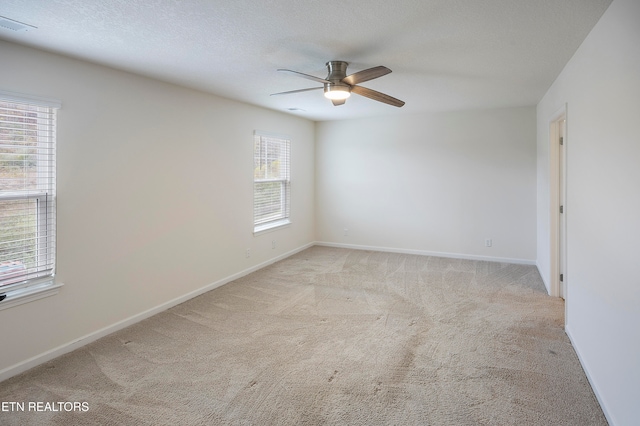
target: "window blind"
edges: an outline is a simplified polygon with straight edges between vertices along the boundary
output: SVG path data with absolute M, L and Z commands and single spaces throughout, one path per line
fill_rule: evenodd
M 0 293 L 8 290 L 26 286 L 34 279 L 53 275 L 55 262 L 55 160 L 56 106 L 28 98 L 22 100 L 14 96 L 7 96 L 0 91 Z
M 290 140 L 256 133 L 254 137 L 254 232 L 289 223 L 290 211 Z

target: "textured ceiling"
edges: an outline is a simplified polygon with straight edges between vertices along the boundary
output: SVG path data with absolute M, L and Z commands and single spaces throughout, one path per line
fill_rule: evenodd
M 263 0 L 3 0 L 0 4 L 0 15 L 38 27 L 34 30 L 17 32 L 0 28 L 0 38 L 84 59 L 288 113 L 290 107 L 303 109 L 290 113 L 316 120 L 331 120 L 418 112 L 536 105 L 612 0 L 399 0 L 341 1 Z M 268 96 L 272 93 L 317 86 L 315 82 L 275 71 L 279 68 L 287 68 L 325 78 L 327 60 L 343 60 L 349 62 L 348 74 L 380 64 L 392 68 L 392 74 L 361 84 L 406 101 L 405 107 L 397 108 L 354 95 L 343 106 L 335 107 L 317 91 L 281 96 Z

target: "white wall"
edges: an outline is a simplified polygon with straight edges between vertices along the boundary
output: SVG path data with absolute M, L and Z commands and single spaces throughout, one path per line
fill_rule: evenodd
M 567 102 L 567 231 L 568 245 L 567 268 L 568 288 L 566 329 L 611 423 L 617 425 L 637 425 L 640 418 L 640 287 L 639 241 L 640 240 L 640 4 L 637 0 L 614 0 L 608 9 L 538 105 L 538 263 L 545 274 L 549 274 L 549 119 L 558 108 Z
M 488 257 L 533 262 L 536 254 L 535 238 L 536 172 L 535 111 L 533 107 L 439 113 L 318 123 L 316 134 L 316 232 L 318 240 L 327 243 L 373 247 L 417 253 L 441 253 L 464 257 Z M 493 239 L 493 247 L 485 248 L 485 238 Z M 348 228 L 348 236 L 344 236 L 343 228 Z
M 0 311 L 0 377 L 15 373 L 25 361 L 131 317 L 308 244 L 314 242 L 314 122 L 274 112 L 81 61 L 0 41 L 0 89 L 62 100 L 58 123 L 57 280 L 65 284 L 59 295 Z M 289 135 L 292 140 L 292 226 L 256 237 L 252 233 L 253 129 Z M 245 248 L 252 248 L 252 258 L 245 259 Z M 271 239 L 277 239 L 277 249 L 271 249 Z

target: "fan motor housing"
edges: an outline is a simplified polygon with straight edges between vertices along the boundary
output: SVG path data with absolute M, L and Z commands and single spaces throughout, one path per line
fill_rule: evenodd
M 344 61 L 330 61 L 326 63 L 329 73 L 326 79 L 327 80 L 333 83 L 339 83 L 342 79 L 346 77 L 346 72 L 348 63 Z
M 330 83 L 324 83 L 324 93 L 334 93 L 336 97 L 329 97 L 333 99 L 344 99 L 349 96 L 351 90 L 351 86 L 341 81 L 346 77 L 346 72 L 348 63 L 344 61 L 330 61 L 326 63 L 328 70 L 328 75 L 326 79 Z M 344 93 L 341 97 L 338 93 Z

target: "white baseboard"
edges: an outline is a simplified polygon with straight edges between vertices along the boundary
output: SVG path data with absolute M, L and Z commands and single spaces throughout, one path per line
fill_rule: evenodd
M 430 256 L 461 259 L 508 263 L 518 264 L 535 265 L 535 260 L 512 258 L 506 258 L 455 253 L 437 252 L 421 250 L 408 249 L 385 247 L 368 246 L 327 242 L 317 241 L 315 245 L 331 247 L 344 248 L 360 250 L 387 252 Z
M 587 366 L 584 359 L 581 354 L 580 350 L 571 334 L 570 328 L 569 324 L 565 324 L 565 332 L 569 338 L 570 342 L 575 351 L 584 372 L 594 393 L 607 421 L 611 425 L 617 424 L 614 422 L 607 409 L 607 407 L 597 387 L 590 374 Z
M 28 359 L 12 366 L 6 368 L 0 371 L 0 382 L 74 350 L 82 347 L 101 338 L 141 321 L 200 295 L 258 270 L 306 249 L 313 246 L 314 243 L 307 244 L 222 279 L 150 309 L 108 326 L 88 334 L 71 342 L 62 345 Z

